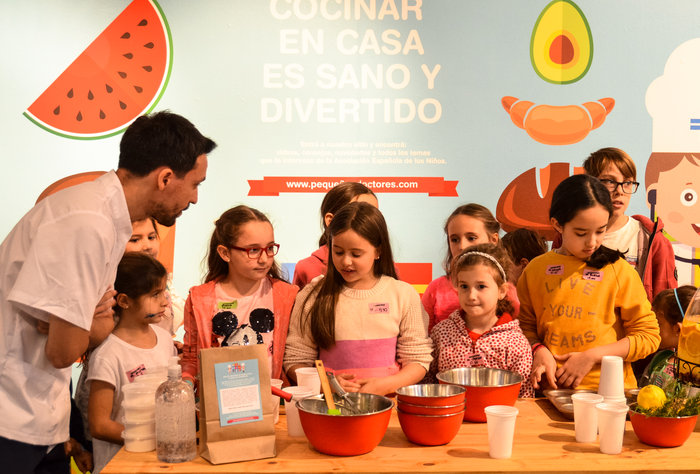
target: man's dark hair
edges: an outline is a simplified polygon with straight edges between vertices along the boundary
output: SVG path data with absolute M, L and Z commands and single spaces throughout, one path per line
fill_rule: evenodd
M 164 111 L 138 117 L 125 131 L 120 143 L 119 167 L 128 171 L 137 176 L 144 176 L 162 166 L 170 167 L 179 179 L 193 168 L 199 155 L 210 153 L 217 146 L 214 141 L 202 135 L 191 122 L 179 115 L 167 111 Z

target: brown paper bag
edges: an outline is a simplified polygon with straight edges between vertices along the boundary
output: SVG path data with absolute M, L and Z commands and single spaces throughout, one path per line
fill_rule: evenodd
M 200 455 L 213 464 L 217 464 L 267 458 L 276 456 L 274 421 L 274 403 L 271 395 L 269 359 L 265 345 L 236 346 L 204 349 L 199 354 L 200 369 L 199 373 L 200 411 Z M 258 384 L 250 384 L 257 379 Z

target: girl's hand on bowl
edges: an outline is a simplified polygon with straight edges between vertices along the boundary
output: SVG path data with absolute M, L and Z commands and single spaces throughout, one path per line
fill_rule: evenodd
M 556 361 L 553 355 L 547 347 L 540 347 L 533 355 L 533 363 L 530 378 L 532 384 L 535 389 L 542 389 L 547 385 L 553 389 L 557 388 L 556 378 L 555 374 L 557 369 Z M 545 380 L 541 380 L 544 373 Z
M 387 388 L 385 378 L 368 378 L 357 380 L 361 387 L 360 387 L 359 391 L 363 393 L 371 393 L 379 395 L 385 395 L 393 390 Z
M 578 386 L 586 375 L 590 372 L 595 362 L 594 358 L 588 351 L 582 352 L 572 352 L 562 355 L 554 355 L 555 360 L 563 363 L 555 373 L 559 387 L 569 387 L 574 388 Z
M 355 375 L 346 373 L 347 374 L 336 374 L 336 378 L 343 389 L 348 392 L 357 392 L 361 390 L 361 385 Z

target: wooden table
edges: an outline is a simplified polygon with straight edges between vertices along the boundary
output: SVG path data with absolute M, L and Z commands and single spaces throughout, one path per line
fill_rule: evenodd
M 600 453 L 597 443 L 576 443 L 573 422 L 564 418 L 546 399 L 522 399 L 516 405 L 520 412 L 517 420 L 512 458 L 504 460 L 491 459 L 488 455 L 487 424 L 464 423 L 455 439 L 447 445 L 432 447 L 414 445 L 405 438 L 394 410 L 387 432 L 382 441 L 371 453 L 352 457 L 337 457 L 320 454 L 311 447 L 305 438 L 290 438 L 286 432 L 286 419 L 282 415 L 277 426 L 277 457 L 237 463 L 214 465 L 199 457 L 189 463 L 169 464 L 157 461 L 155 452 L 143 453 L 128 453 L 123 448 L 103 470 L 104 474 L 170 473 L 187 474 L 235 472 L 301 473 L 324 472 L 540 472 L 634 472 L 700 472 L 700 423 L 690 438 L 683 446 L 675 448 L 655 448 L 639 442 L 628 420 L 621 455 L 607 455 Z

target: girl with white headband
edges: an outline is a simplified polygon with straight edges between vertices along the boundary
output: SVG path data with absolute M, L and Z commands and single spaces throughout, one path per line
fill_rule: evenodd
M 452 283 L 457 290 L 460 307 L 446 319 L 436 324 L 430 333 L 435 345 L 434 359 L 431 368 L 431 374 L 459 367 L 484 367 L 504 369 L 520 374 L 523 380 L 519 397 L 534 397 L 534 391 L 530 379 L 532 360 L 530 345 L 520 329 L 518 321 L 512 318 L 513 306 L 507 297 L 508 289 L 508 276 L 512 264 L 505 249 L 495 244 L 479 244 L 468 248 L 453 259 L 450 272 Z

